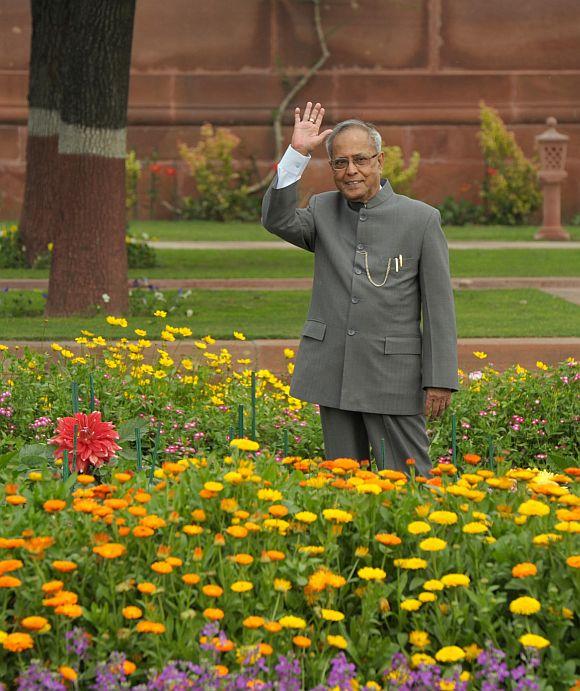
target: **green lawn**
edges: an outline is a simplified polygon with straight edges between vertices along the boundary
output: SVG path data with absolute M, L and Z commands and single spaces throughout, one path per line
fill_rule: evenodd
M 233 330 L 241 330 L 250 338 L 297 338 L 307 313 L 310 295 L 308 291 L 209 291 L 199 290 L 177 300 L 176 291 L 165 291 L 166 302 L 150 301 L 146 305 L 141 303 L 141 298 L 152 300 L 152 294 L 141 290 L 134 298 L 135 316 L 131 317 L 128 329 L 110 326 L 102 316 L 92 318 L 46 319 L 42 317 L 43 300 L 38 291 L 23 291 L 21 295 L 24 302 L 30 301 L 28 316 L 14 317 L 6 316 L 6 301 L 0 320 L 0 333 L 3 341 L 22 338 L 48 340 L 71 339 L 79 335 L 82 328 L 106 337 L 126 335 L 133 336 L 133 328 L 145 328 L 150 338 L 158 338 L 166 323 L 176 326 L 189 326 L 197 338 L 209 333 L 216 338 L 232 338 Z M 458 337 L 522 337 L 577 336 L 580 328 L 580 307 L 537 290 L 516 290 L 456 291 Z M 155 309 L 168 309 L 175 304 L 167 319 L 150 317 Z M 191 316 L 186 316 L 186 310 L 191 310 Z
M 280 241 L 277 237 L 270 234 L 258 223 L 223 223 L 207 221 L 132 221 L 130 225 L 133 233 L 138 237 L 145 233 L 152 239 L 161 240 L 188 241 Z M 533 236 L 539 229 L 535 226 L 465 226 L 461 227 L 449 226 L 444 229 L 447 239 L 460 241 L 471 240 L 517 241 L 533 240 Z M 580 227 L 567 227 L 572 239 L 580 241 Z
M 167 278 L 288 278 L 312 276 L 313 256 L 310 252 L 295 250 L 158 250 L 159 267 L 147 269 L 134 269 L 129 272 L 131 278 L 146 277 L 150 279 Z M 450 250 L 451 269 L 453 277 L 559 276 L 579 276 L 580 250 L 556 250 L 543 251 L 537 250 Z M 48 270 L 10 269 L 0 269 L 0 278 L 42 278 L 48 276 Z

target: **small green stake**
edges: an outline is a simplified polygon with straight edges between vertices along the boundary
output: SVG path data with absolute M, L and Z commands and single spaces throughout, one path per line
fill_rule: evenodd
M 386 458 L 385 439 L 381 437 L 381 469 L 385 469 L 386 467 Z
M 457 417 L 455 413 L 452 416 L 452 463 L 455 464 L 457 457 Z
M 135 430 L 136 452 L 137 452 L 137 471 L 142 471 L 142 452 L 141 433 L 140 428 L 136 427 Z
M 152 455 L 151 464 L 149 473 L 149 477 L 148 481 L 150 486 L 153 480 L 155 468 L 157 464 L 158 460 L 158 450 L 160 438 L 161 422 L 157 423 L 156 433 Z
M 284 429 L 283 445 L 283 449 L 284 457 L 287 457 L 289 454 L 289 434 L 288 429 Z
M 95 408 L 95 395 L 94 378 L 93 374 L 90 374 L 89 378 L 90 392 L 90 413 L 94 412 Z
M 72 406 L 73 414 L 79 413 L 79 400 L 78 402 L 79 394 L 79 389 L 77 381 L 71 383 L 71 390 Z
M 251 404 L 252 408 L 251 429 L 251 439 L 254 440 L 256 439 L 256 373 L 252 370 L 251 377 Z
M 63 450 L 63 471 L 62 475 L 63 479 L 63 482 L 66 482 L 70 474 L 69 463 L 69 455 L 67 450 Z
M 244 434 L 244 405 L 239 403 L 238 408 L 238 438 L 243 438 Z
M 228 434 L 229 440 L 230 441 L 234 439 L 235 431 L 233 426 L 230 426 Z

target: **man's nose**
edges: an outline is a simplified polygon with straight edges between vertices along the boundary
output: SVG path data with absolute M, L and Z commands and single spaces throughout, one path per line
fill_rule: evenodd
M 358 169 L 354 163 L 353 159 L 349 159 L 347 169 L 347 174 L 352 175 L 358 173 Z

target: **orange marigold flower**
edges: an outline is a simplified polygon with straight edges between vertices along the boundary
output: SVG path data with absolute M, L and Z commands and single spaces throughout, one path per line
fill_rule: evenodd
M 469 453 L 463 455 L 463 458 L 466 463 L 470 465 L 476 465 L 481 461 L 481 457 L 477 454 Z
M 249 629 L 256 629 L 264 625 L 265 621 L 263 617 L 259 616 L 247 616 L 243 621 L 243 626 Z
M 158 561 L 151 564 L 151 569 L 157 573 L 162 574 L 168 574 L 173 571 L 173 567 L 168 562 L 164 561 Z
M 292 638 L 293 643 L 298 647 L 305 649 L 311 647 L 311 642 L 310 638 L 301 635 L 297 635 Z
M 580 568 L 580 555 L 570 555 L 566 560 L 567 565 L 573 568 Z
M 150 633 L 160 635 L 164 633 L 166 629 L 162 623 L 154 622 L 146 620 L 142 620 L 136 624 L 136 631 L 140 633 Z
M 58 512 L 66 508 L 66 501 L 57 499 L 51 499 L 53 500 L 48 500 L 44 502 L 43 507 L 44 510 L 49 513 Z
M 19 587 L 22 583 L 18 578 L 10 576 L 0 576 L 0 588 L 10 588 Z
M 7 651 L 18 653 L 34 647 L 34 643 L 32 637 L 26 633 L 10 633 L 4 639 L 2 645 Z
M 155 593 L 157 589 L 156 585 L 150 582 L 142 582 L 137 584 L 137 588 L 141 593 L 146 594 L 151 594 Z
M 209 597 L 215 597 L 215 598 L 219 597 L 224 593 L 223 589 L 218 585 L 211 584 L 203 586 L 202 590 L 203 594 Z
M 153 529 L 149 527 L 145 526 L 136 526 L 132 532 L 135 537 L 139 538 L 152 537 L 155 533 Z
M 27 500 L 25 497 L 20 495 L 14 494 L 15 495 L 10 495 L 6 497 L 6 502 L 9 504 L 14 506 L 26 504 Z
M 47 619 L 41 616 L 29 616 L 22 619 L 21 624 L 26 629 L 33 631 L 39 631 L 46 627 L 49 623 Z
M 56 607 L 61 605 L 70 604 L 76 604 L 78 601 L 78 595 L 74 592 L 62 590 L 52 597 L 50 598 L 43 599 L 42 604 L 45 606 L 49 606 Z
M 45 583 L 41 586 L 42 592 L 49 594 L 56 593 L 62 590 L 64 586 L 63 582 L 59 580 L 52 580 Z
M 58 614 L 63 615 L 69 618 L 76 618 L 82 616 L 82 607 L 77 604 L 64 604 L 66 605 L 61 605 L 55 608 L 55 613 Z
M 65 573 L 72 572 L 78 568 L 76 563 L 68 560 L 56 560 L 52 562 L 52 567 L 56 570 Z
M 25 544 L 25 540 L 21 538 L 0 538 L 0 549 L 14 549 L 23 547 Z
M 252 564 L 254 560 L 254 558 L 251 554 L 241 553 L 231 557 L 233 561 L 237 564 L 246 566 Z
M 200 577 L 198 574 L 192 573 L 187 573 L 182 575 L 182 580 L 185 584 L 190 585 L 195 585 L 200 582 Z
M 14 571 L 19 569 L 23 566 L 23 562 L 18 559 L 9 559 L 0 561 L 0 575 Z
M 221 609 L 217 608 L 206 608 L 203 612 L 203 616 L 208 619 L 213 620 L 220 620 L 224 618 L 224 613 Z
M 529 576 L 533 576 L 537 575 L 537 568 L 534 563 L 527 562 L 516 564 L 512 569 L 512 576 L 515 578 L 524 578 Z
M 401 544 L 402 542 L 401 538 L 394 534 L 388 533 L 379 533 L 375 535 L 375 539 L 380 543 L 387 546 L 396 546 Z
M 78 675 L 76 671 L 71 667 L 66 665 L 62 665 L 57 669 L 61 675 L 65 680 L 74 682 L 78 680 Z
M 137 667 L 133 662 L 129 660 L 125 660 L 123 664 L 123 670 L 126 675 L 130 675 L 134 673 L 136 671 Z
M 123 616 L 127 619 L 138 619 L 142 617 L 143 612 L 139 607 L 133 606 L 128 606 L 123 608 L 122 612 Z
M 265 553 L 267 557 L 268 557 L 270 561 L 281 561 L 285 559 L 285 553 L 277 550 L 267 550 Z
M 93 550 L 94 553 L 104 558 L 109 559 L 114 559 L 119 557 L 123 555 L 126 551 L 126 547 L 119 543 L 106 543 L 108 544 L 99 545 L 94 547 Z

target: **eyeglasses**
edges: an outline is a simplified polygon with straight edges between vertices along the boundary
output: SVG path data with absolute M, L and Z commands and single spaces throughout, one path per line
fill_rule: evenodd
M 343 170 L 347 168 L 351 159 L 357 169 L 363 169 L 368 167 L 373 159 L 381 153 L 379 152 L 371 156 L 363 155 L 356 155 L 351 158 L 339 158 L 330 160 L 330 164 L 333 170 Z

